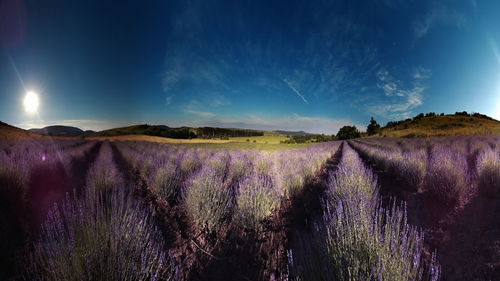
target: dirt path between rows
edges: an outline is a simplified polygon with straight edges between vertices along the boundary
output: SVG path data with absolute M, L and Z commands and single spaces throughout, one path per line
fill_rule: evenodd
M 335 170 L 341 157 L 342 144 L 332 158 L 327 161 L 313 181 L 305 186 L 302 193 L 292 200 L 283 200 L 280 208 L 265 224 L 264 230 L 257 232 L 241 229 L 238 225 L 231 223 L 215 237 L 203 238 L 189 222 L 182 206 L 177 205 L 171 206 L 156 196 L 143 178 L 137 171 L 133 171 L 123 158 L 119 150 L 113 144 L 113 149 L 116 163 L 129 173 L 129 177 L 136 183 L 138 196 L 144 201 L 152 212 L 158 225 L 167 241 L 167 246 L 178 272 L 177 279 L 194 281 L 203 280 L 283 280 L 288 277 L 288 269 L 287 250 L 297 232 L 309 229 L 309 223 L 314 218 L 321 215 L 321 200 L 328 174 Z
M 424 231 L 427 256 L 433 251 L 437 251 L 437 257 L 441 267 L 441 280 L 445 281 L 464 280 L 500 280 L 500 204 L 493 198 L 487 198 L 476 195 L 467 203 L 463 209 L 449 210 L 443 209 L 435 200 L 424 193 L 418 192 L 412 192 L 405 190 L 397 179 L 385 172 L 365 155 L 351 145 L 365 163 L 377 176 L 380 189 L 380 193 L 383 203 L 389 203 L 391 197 L 395 197 L 398 201 L 405 201 L 407 205 L 409 223 L 420 228 Z

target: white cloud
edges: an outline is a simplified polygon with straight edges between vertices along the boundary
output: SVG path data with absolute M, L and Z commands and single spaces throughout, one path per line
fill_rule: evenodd
M 211 107 L 215 107 L 226 106 L 231 105 L 231 103 L 224 95 L 216 94 L 211 94 L 213 95 L 208 95 L 207 94 L 206 99 L 208 103 Z
M 171 96 L 167 96 L 165 100 L 165 105 L 167 106 L 171 104 L 173 99 L 173 97 Z
M 423 18 L 418 20 L 413 23 L 413 29 L 415 40 L 415 42 L 424 37 L 430 30 L 438 25 L 446 25 L 461 28 L 465 26 L 466 20 L 465 16 L 456 10 L 452 10 L 442 4 L 435 4 L 428 12 Z
M 305 98 L 291 83 L 285 79 L 283 79 L 283 82 L 298 96 L 302 99 L 304 103 L 309 104 L 307 100 Z
M 432 71 L 429 69 L 419 66 L 420 67 L 415 67 L 412 74 L 412 78 L 415 79 L 428 79 L 432 75 Z
M 430 70 L 420 66 L 413 69 L 413 71 L 410 76 L 412 78 L 409 83 L 395 78 L 391 75 L 387 69 L 382 68 L 375 74 L 379 81 L 377 84 L 378 88 L 382 90 L 384 96 L 366 103 L 367 111 L 375 115 L 389 119 L 401 119 L 410 117 L 413 112 L 411 111 L 419 106 L 423 105 L 424 101 L 423 95 L 427 87 L 424 82 L 431 76 L 432 72 Z

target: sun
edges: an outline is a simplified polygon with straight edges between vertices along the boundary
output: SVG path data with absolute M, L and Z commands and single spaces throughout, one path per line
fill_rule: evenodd
M 29 113 L 36 113 L 38 109 L 39 105 L 39 99 L 38 95 L 34 92 L 32 91 L 28 91 L 25 96 L 23 102 L 25 111 Z

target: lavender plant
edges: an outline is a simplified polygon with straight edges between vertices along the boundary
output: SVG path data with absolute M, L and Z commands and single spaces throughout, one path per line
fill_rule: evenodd
M 163 199 L 172 204 L 176 201 L 181 187 L 182 181 L 178 168 L 174 163 L 168 162 L 156 170 L 156 172 L 152 181 L 153 190 Z
M 203 168 L 200 172 L 193 177 L 185 194 L 184 203 L 187 214 L 194 224 L 202 231 L 207 234 L 211 234 L 218 230 L 229 217 L 232 211 L 233 199 L 233 191 L 225 185 L 223 180 L 213 169 L 207 168 Z
M 270 177 L 254 173 L 240 183 L 238 193 L 236 199 L 237 206 L 236 213 L 236 218 L 241 225 L 246 228 L 255 230 L 259 230 L 262 226 L 261 222 L 272 214 L 273 210 L 277 207 L 278 195 L 273 188 Z
M 343 148 L 343 153 L 341 162 L 336 172 L 329 175 L 328 186 L 326 193 L 327 201 L 334 202 L 348 198 L 357 198 L 363 202 L 368 202 L 372 201 L 372 198 L 377 195 L 377 180 L 371 171 L 366 167 L 364 165 L 355 151 L 346 144 Z
M 463 202 L 471 191 L 468 184 L 468 176 L 467 163 L 465 158 L 462 154 L 445 149 L 434 150 L 431 156 L 424 181 L 425 188 L 431 197 L 435 199 L 446 207 L 453 208 L 461 202 Z
M 101 146 L 99 154 L 95 162 L 91 167 L 87 175 L 86 183 L 89 188 L 104 190 L 110 190 L 115 187 L 123 185 L 123 179 L 121 174 L 115 164 L 113 160 L 113 155 L 111 147 L 109 142 L 105 142 Z
M 483 195 L 494 198 L 500 198 L 500 160 L 499 151 L 492 148 L 486 148 L 478 155 L 476 164 L 478 177 L 478 192 Z
M 327 194 L 324 204 L 324 217 L 317 225 L 314 235 L 303 237 L 311 249 L 304 249 L 305 243 L 298 247 L 299 256 L 292 260 L 292 267 L 299 278 L 306 280 L 437 280 L 441 271 L 435 260 L 435 255 L 429 265 L 423 262 L 423 234 L 408 224 L 406 216 L 406 207 L 393 204 L 392 208 L 388 210 L 380 206 L 375 178 L 371 170 L 365 167 L 355 151 L 345 144 L 341 163 L 336 173 L 331 175 L 328 183 Z
M 407 224 L 405 206 L 400 207 L 393 205 L 392 209 L 376 208 L 372 214 L 366 212 L 356 204 L 357 200 L 351 201 L 353 197 L 336 202 L 325 214 L 325 229 L 320 233 L 325 257 L 323 261 L 328 269 L 324 280 L 437 280 L 441 270 L 434 260 L 428 265 L 424 264 L 422 255 L 423 245 L 423 234 Z
M 29 267 L 25 276 L 26 280 L 173 280 L 169 266 L 169 260 L 163 250 L 164 244 L 160 232 L 155 228 L 149 215 L 144 210 L 140 204 L 125 196 L 118 189 L 114 189 L 111 194 L 112 200 L 104 200 L 103 190 L 88 190 L 86 196 L 80 199 L 68 197 L 60 209 L 56 205 L 50 213 L 39 238 L 34 245 L 33 251 L 29 257 Z

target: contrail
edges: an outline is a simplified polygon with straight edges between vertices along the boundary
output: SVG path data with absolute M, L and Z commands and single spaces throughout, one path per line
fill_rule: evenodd
M 308 102 L 302 94 L 285 79 L 283 79 L 283 82 L 286 83 L 287 86 L 294 92 L 307 104 L 308 104 Z

